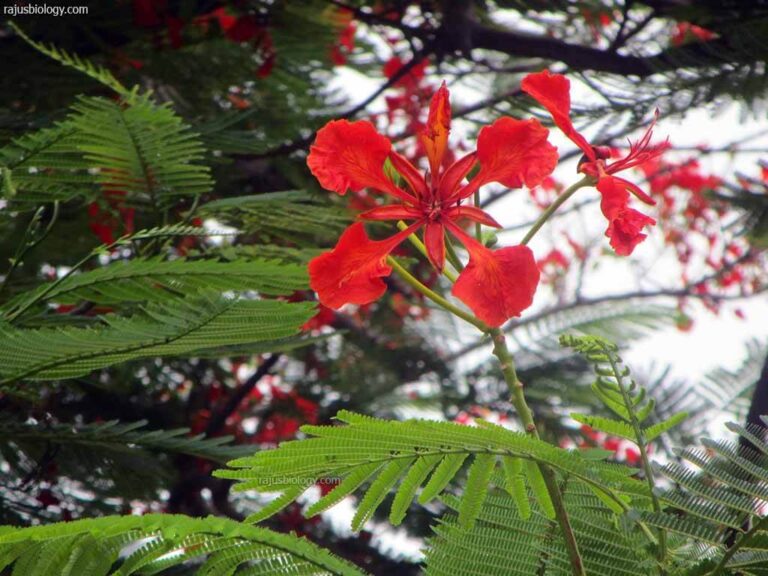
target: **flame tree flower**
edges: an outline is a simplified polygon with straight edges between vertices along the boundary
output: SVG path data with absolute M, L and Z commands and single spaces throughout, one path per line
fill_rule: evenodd
M 522 82 L 521 88 L 548 110 L 558 128 L 584 152 L 585 157 L 579 165 L 579 171 L 597 180 L 596 188 L 601 194 L 601 209 L 609 223 L 606 234 L 617 255 L 629 255 L 647 236 L 642 232 L 643 228 L 656 223 L 654 219 L 629 207 L 630 192 L 646 204 L 654 205 L 655 201 L 633 183 L 613 175 L 618 172 L 638 166 L 663 153 L 664 145 L 651 147 L 650 142 L 655 119 L 638 142 L 630 145 L 629 153 L 623 158 L 609 164 L 610 150 L 604 147 L 593 147 L 574 127 L 570 118 L 570 82 L 566 77 L 546 71 L 528 75 Z
M 553 171 L 558 158 L 556 148 L 547 141 L 548 130 L 535 119 L 524 120 L 502 117 L 480 131 L 476 150 L 449 165 L 444 165 L 451 119 L 448 89 L 443 85 L 432 98 L 427 124 L 420 136 L 427 153 L 430 168 L 423 174 L 404 157 L 393 150 L 391 142 L 366 121 L 333 120 L 319 131 L 308 158 L 308 167 L 323 187 L 342 195 L 365 188 L 391 196 L 400 203 L 380 206 L 359 215 L 360 219 L 370 221 L 410 221 L 407 228 L 384 240 L 373 240 L 368 237 L 361 222 L 351 225 L 343 234 L 335 247 L 312 260 L 309 265 L 310 285 L 324 305 L 336 309 L 347 303 L 366 304 L 378 299 L 387 289 L 383 279 L 391 273 L 393 267 L 387 261 L 388 254 L 410 235 L 422 229 L 427 256 L 436 269 L 443 270 L 446 252 L 446 231 L 464 245 L 471 257 L 453 286 L 452 293 L 469 307 L 480 320 L 490 326 L 499 326 L 531 305 L 539 280 L 539 271 L 530 248 L 520 245 L 491 250 L 465 232 L 459 222 L 467 220 L 493 227 L 500 227 L 492 217 L 477 207 L 461 204 L 483 185 L 494 181 L 511 188 L 536 186 Z M 387 176 L 384 165 L 388 160 L 404 182 L 401 187 Z M 479 169 L 470 182 L 465 179 L 477 164 Z

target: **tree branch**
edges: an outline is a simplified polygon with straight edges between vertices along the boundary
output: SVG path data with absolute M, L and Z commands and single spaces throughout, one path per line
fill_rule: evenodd
M 756 56 L 743 49 L 736 49 L 726 37 L 706 42 L 698 42 L 663 50 L 652 56 L 644 57 L 624 55 L 609 51 L 570 43 L 554 38 L 490 27 L 471 22 L 473 47 L 497 51 L 516 56 L 527 57 L 536 57 L 563 63 L 573 70 L 587 70 L 612 73 L 624 76 L 636 76 L 644 78 L 656 73 L 672 71 L 682 68 L 699 68 L 754 60 Z
M 226 403 L 219 409 L 212 416 L 205 431 L 205 436 L 213 436 L 220 431 L 225 424 L 228 417 L 237 410 L 240 404 L 247 395 L 253 390 L 260 380 L 270 372 L 280 358 L 281 354 L 277 353 L 273 353 L 265 360 L 262 363 L 254 373 L 236 390 L 227 399 Z

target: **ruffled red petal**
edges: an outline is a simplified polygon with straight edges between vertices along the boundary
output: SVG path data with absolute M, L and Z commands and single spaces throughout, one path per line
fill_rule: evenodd
M 627 256 L 632 253 L 636 245 L 643 241 L 648 236 L 640 231 L 645 227 L 656 224 L 655 220 L 631 208 L 626 208 L 617 215 L 614 219 L 610 221 L 608 229 L 606 231 L 606 236 L 610 238 L 610 244 L 618 255 Z
M 430 164 L 430 169 L 434 180 L 437 176 L 446 150 L 451 121 L 451 109 L 449 101 L 449 92 L 444 81 L 440 88 L 434 95 L 431 101 L 427 124 L 422 133 L 422 138 Z
M 343 195 L 350 189 L 355 192 L 367 187 L 390 193 L 398 197 L 411 201 L 412 197 L 395 186 L 384 174 L 384 164 L 391 150 L 391 143 L 387 138 L 378 133 L 372 124 L 366 121 L 350 122 L 344 119 L 330 122 L 318 131 L 315 142 L 311 147 L 307 162 L 312 173 L 323 187 Z
M 469 263 L 459 276 L 452 290 L 452 294 L 466 304 L 480 320 L 493 327 L 500 326 L 510 318 L 519 316 L 521 312 L 531 305 L 539 282 L 540 272 L 532 252 L 527 246 L 513 246 L 495 250 L 488 249 L 463 232 L 458 226 L 452 224 L 448 227 L 464 244 L 470 255 Z
M 596 187 L 601 194 L 601 210 L 609 222 L 605 235 L 610 239 L 610 244 L 618 255 L 626 256 L 631 254 L 636 246 L 648 236 L 642 232 L 643 228 L 655 224 L 655 220 L 629 207 L 629 193 L 625 181 L 621 179 L 612 177 L 605 177 L 600 179 Z
M 521 89 L 532 97 L 548 110 L 558 128 L 582 150 L 592 162 L 596 160 L 594 152 L 591 146 L 583 136 L 576 131 L 570 118 L 571 103 L 570 98 L 570 82 L 565 76 L 558 74 L 552 74 L 548 69 L 541 72 L 527 75 L 521 83 Z
M 362 223 L 355 223 L 345 230 L 334 249 L 311 260 L 308 267 L 310 279 L 310 287 L 316 292 L 321 303 L 336 310 L 345 304 L 368 304 L 379 298 L 386 291 L 386 286 L 382 278 L 391 274 L 391 267 L 385 263 L 386 256 L 422 224 L 418 223 L 385 240 L 377 241 L 368 238 Z
M 510 188 L 519 188 L 525 185 L 531 188 L 539 184 L 554 171 L 558 158 L 557 149 L 547 141 L 549 131 L 535 119 L 519 120 L 508 117 L 502 117 L 480 131 L 477 144 L 477 157 L 480 164 L 480 170 L 470 183 L 459 191 L 459 198 L 466 198 L 481 186 L 489 182 L 498 182 Z

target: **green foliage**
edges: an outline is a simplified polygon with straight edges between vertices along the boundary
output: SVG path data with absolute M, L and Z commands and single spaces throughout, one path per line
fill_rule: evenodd
M 208 168 L 200 163 L 204 150 L 197 135 L 189 129 L 168 105 L 157 106 L 147 95 L 136 95 L 125 104 L 101 98 L 82 98 L 73 108 L 74 114 L 69 118 L 78 134 L 78 146 L 87 162 L 100 169 L 96 179 L 104 190 L 118 190 L 128 194 L 131 202 L 142 202 L 156 209 L 170 207 L 180 196 L 195 197 L 210 191 L 212 184 Z
M 75 304 L 82 301 L 114 306 L 156 301 L 167 301 L 201 290 L 222 291 L 254 291 L 268 296 L 289 295 L 295 291 L 308 288 L 306 269 L 302 266 L 279 263 L 267 260 L 249 260 L 241 259 L 230 261 L 179 259 L 170 261 L 158 258 L 137 258 L 129 261 L 118 261 L 83 273 L 70 275 L 51 289 L 46 285 L 7 304 L 6 308 L 12 310 L 31 300 L 38 303 L 55 302 L 59 304 Z
M 296 335 L 315 306 L 276 299 L 308 288 L 305 263 L 335 241 L 352 218 L 337 195 L 313 195 L 303 156 L 316 131 L 329 117 L 361 118 L 370 111 L 349 109 L 331 87 L 330 55 L 349 14 L 323 0 L 281 2 L 216 3 L 231 19 L 246 16 L 248 39 L 235 41 L 205 2 L 100 3 L 71 32 L 28 19 L 30 33 L 0 34 L 10 64 L 0 89 L 0 233 L 10 238 L 27 228 L 3 275 L 0 329 L 0 405 L 32 419 L 0 423 L 0 450 L 14 476 L 7 491 L 38 508 L 17 516 L 23 522 L 57 517 L 33 491 L 52 478 L 93 502 L 59 510 L 87 516 L 126 506 L 134 492 L 158 506 L 160 490 L 204 478 L 205 487 L 241 490 L 278 494 L 243 522 L 183 516 L 110 517 L 32 528 L 0 527 L 0 572 L 14 574 L 361 574 L 351 566 L 304 540 L 251 526 L 296 503 L 311 484 L 330 481 L 336 487 L 303 512 L 312 517 L 354 493 L 360 496 L 351 526 L 358 531 L 389 503 L 389 521 L 412 532 L 419 514 L 436 525 L 427 553 L 427 574 L 570 575 L 568 550 L 547 481 L 558 484 L 589 576 L 766 574 L 768 538 L 759 510 L 768 498 L 768 451 L 762 430 L 732 427 L 744 444 L 707 441 L 657 470 L 672 482 L 666 492 L 656 486 L 646 450 L 642 455 L 643 470 L 602 462 L 606 452 L 565 450 L 528 435 L 478 420 L 476 427 L 421 420 L 391 422 L 339 411 L 340 426 L 305 426 L 306 438 L 246 457 L 224 437 L 190 436 L 187 428 L 163 430 L 183 422 L 205 430 L 205 418 L 236 399 L 242 417 L 263 425 L 282 408 L 262 405 L 260 391 L 243 385 L 233 366 L 220 358 L 290 351 L 278 380 L 325 394 L 311 420 L 320 422 L 340 405 L 380 411 L 387 392 L 408 382 L 436 384 L 431 409 L 450 417 L 458 380 L 432 342 L 458 342 L 455 320 L 433 311 L 428 324 L 384 317 L 389 306 L 371 306 L 369 323 L 343 310 L 332 318 L 347 334 Z M 554 47 L 560 38 L 611 47 L 593 62 L 632 61 L 638 53 L 660 72 L 641 81 L 583 71 L 583 85 L 600 93 L 602 105 L 572 110 L 577 123 L 589 120 L 595 144 L 606 134 L 593 120 L 600 118 L 616 129 L 637 126 L 652 103 L 669 115 L 728 93 L 752 101 L 766 90 L 762 19 L 735 24 L 713 5 L 689 14 L 666 6 L 652 9 L 630 3 L 611 13 L 617 24 L 596 28 L 588 19 L 609 8 L 603 2 L 549 3 L 536 1 L 475 4 L 471 23 L 448 2 L 410 5 L 406 20 L 398 22 L 398 5 L 386 12 L 353 2 L 360 23 L 406 37 L 390 41 L 395 56 L 407 45 L 437 58 L 440 74 L 468 78 L 481 63 L 490 82 L 509 93 L 492 97 L 494 111 L 521 110 L 518 71 L 506 72 L 503 51 L 473 52 L 471 44 L 492 19 L 489 6 L 507 7 L 548 30 L 538 41 Z M 530 314 L 513 323 L 519 368 L 555 372 L 578 358 L 553 352 L 556 333 L 573 330 L 626 341 L 673 320 L 668 307 L 577 299 L 571 304 Z M 573 415 L 577 421 L 645 447 L 685 417 L 666 401 L 658 417 L 651 392 L 635 384 L 611 343 L 593 336 L 563 340 L 585 356 L 598 374 L 591 390 L 606 412 Z M 568 407 L 590 392 L 574 378 L 528 379 L 526 392 L 552 409 L 539 418 L 543 435 L 558 436 Z M 658 35 L 671 16 L 715 28 L 718 50 L 660 46 L 661 57 L 647 57 L 645 23 Z M 135 209 L 136 227 L 151 227 L 132 235 L 134 213 L 110 231 L 127 235 L 107 247 L 93 248 L 91 202 L 98 203 L 101 218 Z M 701 386 L 703 395 L 727 402 L 748 392 L 744 375 Z M 381 50 L 358 34 L 352 63 L 358 71 L 379 73 Z M 217 246 L 206 229 L 186 225 L 199 216 L 235 227 L 232 241 Z M 757 215 L 745 223 L 760 243 L 766 202 L 737 198 Z M 213 481 L 193 457 L 217 461 L 239 457 Z M 487 398 L 483 383 L 470 380 L 461 400 L 475 405 Z M 85 81 L 51 82 L 49 72 L 62 66 L 85 77 Z M 525 41 L 513 44 L 512 69 L 526 68 Z M 40 58 L 22 71 L 14 58 L 20 47 Z M 207 504 L 200 488 L 194 503 L 235 517 L 240 511 Z M 489 106 L 455 107 L 480 122 Z M 146 4 L 158 22 L 140 24 L 139 4 Z M 465 47 L 452 40 L 461 29 L 470 30 Z M 110 403 L 108 422 L 98 422 L 104 399 Z M 456 53 L 479 59 L 456 67 Z M 167 509 L 191 503 L 171 496 Z M 58 279 L 42 283 L 39 278 L 55 271 Z M 63 381 L 36 386 L 26 381 Z
M 127 194 L 126 202 L 130 205 L 142 204 L 154 210 L 168 209 L 180 196 L 195 197 L 210 191 L 212 184 L 208 168 L 200 163 L 205 154 L 198 136 L 188 128 L 168 105 L 155 105 L 148 96 L 132 93 L 127 100 L 119 102 L 102 98 L 80 98 L 66 119 L 53 127 L 26 134 L 0 150 L 0 160 L 4 166 L 3 195 L 17 203 L 63 200 L 79 197 L 92 198 L 101 190 Z
M 4 166 L 3 171 L 4 176 L 0 190 L 2 197 L 12 201 L 15 207 L 36 206 L 38 202 L 65 200 L 80 196 L 90 198 L 98 194 L 98 187 L 94 177 L 88 171 L 91 166 L 83 157 L 82 153 L 77 146 L 77 130 L 71 121 L 63 121 L 51 127 L 34 132 L 25 133 L 0 149 L 0 163 Z
M 127 96 L 129 92 L 115 76 L 107 69 L 82 58 L 76 54 L 71 54 L 52 45 L 47 46 L 43 43 L 34 41 L 15 23 L 11 22 L 10 27 L 14 32 L 33 48 L 40 53 L 54 60 L 64 66 L 72 68 L 81 73 L 92 78 L 98 82 L 111 89 L 121 96 Z
M 83 328 L 63 328 L 17 329 L 6 323 L 0 324 L 0 335 L 3 345 L 0 349 L 0 383 L 5 385 L 20 380 L 49 380 L 75 377 L 120 362 L 146 357 L 191 355 L 208 348 L 278 339 L 295 334 L 300 326 L 310 318 L 313 312 L 312 304 L 294 304 L 276 301 L 254 301 L 221 297 L 218 293 L 202 292 L 173 302 L 153 303 L 129 318 L 107 315 L 102 318 L 104 326 Z
M 231 437 L 207 438 L 201 434 L 190 436 L 187 428 L 168 430 L 148 430 L 146 420 L 129 423 L 113 421 L 80 425 L 71 423 L 50 425 L 38 423 L 5 421 L 0 423 L 0 443 L 12 443 L 25 452 L 40 451 L 43 446 L 59 445 L 65 452 L 60 455 L 67 461 L 71 458 L 86 459 L 95 462 L 114 452 L 124 452 L 136 455 L 148 451 L 185 454 L 220 462 L 251 451 L 247 446 L 230 446 Z
M 543 351 L 557 349 L 559 336 L 564 333 L 574 332 L 599 336 L 609 340 L 627 342 L 641 338 L 658 329 L 671 325 L 673 308 L 662 305 L 652 305 L 629 301 L 623 302 L 585 303 L 576 305 L 556 314 L 545 314 L 540 320 L 531 315 L 519 330 L 515 330 L 514 338 L 525 343 L 520 352 L 524 352 L 532 346 Z
M 426 555 L 426 575 L 465 576 L 480 574 L 492 574 L 496 576 L 565 575 L 571 573 L 566 547 L 559 526 L 539 506 L 531 494 L 527 496 L 531 507 L 528 515 L 523 516 L 513 498 L 502 490 L 495 490 L 485 501 L 474 526 L 467 531 L 456 513 L 447 513 L 434 529 L 436 536 L 431 539 Z M 565 482 L 563 491 L 565 503 L 570 514 L 587 572 L 591 576 L 601 576 L 651 574 L 651 564 L 641 536 L 617 518 L 589 489 L 579 482 Z M 454 496 L 445 499 L 449 507 L 460 512 L 461 501 Z
M 197 566 L 196 574 L 230 574 L 239 569 L 248 574 L 326 576 L 361 576 L 363 572 L 305 539 L 260 528 L 218 517 L 194 518 L 177 515 L 152 515 L 110 517 L 22 529 L 7 527 L 0 528 L 0 569 L 13 566 L 13 576 L 96 576 L 140 574 L 177 574 L 180 567 Z
M 563 335 L 561 339 L 561 345 L 573 348 L 585 357 L 594 367 L 597 377 L 591 389 L 607 408 L 617 415 L 618 419 L 579 414 L 571 414 L 572 418 L 597 430 L 629 440 L 642 447 L 681 422 L 688 416 L 684 413 L 677 413 L 665 420 L 649 426 L 642 425 L 652 414 L 656 402 L 647 396 L 647 391 L 638 385 L 630 376 L 630 369 L 624 366 L 618 354 L 618 346 L 604 339 L 596 336 L 575 337 Z
M 683 509 L 703 526 L 715 529 L 726 527 L 741 531 L 743 526 L 748 526 L 751 518 L 759 516 L 758 505 L 760 501 L 768 499 L 768 493 L 764 484 L 768 478 L 768 447 L 764 440 L 765 428 L 747 428 L 734 424 L 729 424 L 729 428 L 747 441 L 746 446 L 727 441 L 703 440 L 703 448 L 691 447 L 677 451 L 680 462 L 671 462 L 659 468 L 661 472 L 675 482 L 676 487 L 663 495 L 673 508 Z M 682 464 L 686 461 L 701 470 L 697 471 Z
M 199 213 L 204 216 L 212 216 L 223 222 L 256 236 L 260 239 L 273 238 L 284 238 L 299 246 L 311 248 L 319 245 L 318 238 L 325 242 L 324 238 L 335 238 L 345 226 L 349 224 L 352 218 L 349 211 L 340 207 L 333 206 L 317 197 L 300 190 L 267 193 L 251 196 L 242 196 L 212 201 L 200 207 Z
M 460 510 L 460 523 L 467 528 L 472 526 L 487 494 L 488 480 L 499 458 L 520 458 L 534 464 L 526 468 L 528 484 L 546 508 L 552 507 L 548 499 L 542 496 L 543 482 L 535 464 L 546 464 L 591 486 L 622 507 L 633 498 L 644 500 L 647 495 L 644 485 L 628 477 L 633 471 L 620 466 L 587 461 L 577 453 L 560 449 L 526 435 L 488 424 L 478 428 L 449 423 L 418 420 L 395 422 L 379 420 L 343 411 L 336 416 L 345 426 L 306 426 L 301 429 L 312 438 L 284 443 L 279 448 L 229 462 L 231 469 L 216 471 L 216 476 L 240 481 L 235 491 L 280 492 L 291 497 L 280 502 L 286 505 L 323 477 L 339 479 L 340 483 L 307 511 L 308 516 L 322 511 L 358 489 L 365 481 L 371 479 L 372 483 L 362 500 L 352 528 L 358 530 L 382 502 L 387 492 L 405 475 L 390 513 L 395 519 L 403 517 L 406 495 L 410 500 L 431 469 L 432 473 L 418 501 L 424 504 L 441 493 L 456 476 L 465 460 L 471 459 L 465 491 Z

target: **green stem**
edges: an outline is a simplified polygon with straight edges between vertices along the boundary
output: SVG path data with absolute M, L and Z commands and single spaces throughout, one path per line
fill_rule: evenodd
M 51 283 L 42 291 L 24 303 L 14 311 L 6 314 L 6 320 L 11 323 L 35 304 L 44 299 L 48 294 L 87 262 L 91 258 L 100 252 L 94 250 L 75 264 L 66 274 L 64 274 Z
M 707 573 L 705 576 L 716 576 L 724 571 L 727 563 L 735 554 L 739 550 L 756 536 L 758 532 L 768 527 L 768 516 L 763 516 L 759 521 L 755 523 L 751 529 L 742 536 L 742 538 L 727 550 L 716 567 L 712 571 Z
M 506 344 L 505 336 L 499 328 L 494 328 L 489 331 L 494 344 L 493 353 L 499 360 L 504 378 L 511 393 L 511 401 L 517 411 L 526 432 L 531 437 L 538 439 L 539 435 L 534 421 L 533 414 L 526 401 L 523 391 L 523 385 L 517 377 L 514 360 Z M 555 511 L 556 517 L 564 538 L 574 576 L 586 576 L 584 565 L 556 477 L 554 472 L 549 466 L 539 463 L 538 467 L 541 472 Z
M 415 290 L 455 315 L 473 325 L 483 332 L 487 332 L 489 328 L 486 324 L 471 314 L 459 308 L 440 295 L 429 288 L 412 275 L 392 257 L 388 255 L 387 262 L 401 277 L 405 282 Z
M 191 222 L 198 207 L 201 196 L 199 193 L 194 198 L 193 202 L 190 208 L 181 221 L 175 224 L 179 226 L 186 226 Z M 172 245 L 174 239 L 173 237 L 169 237 L 160 249 L 161 251 L 166 250 Z
M 452 242 L 450 236 L 446 235 L 445 241 L 446 243 L 446 251 L 447 257 L 456 270 L 460 273 L 465 268 L 461 261 L 456 252 Z
M 0 285 L 0 294 L 9 284 L 9 280 L 23 260 L 28 252 L 44 241 L 51 231 L 59 216 L 59 200 L 53 202 L 53 211 L 50 219 L 45 229 L 38 238 L 32 239 L 36 232 L 38 225 L 43 213 L 44 208 L 42 207 L 34 214 L 25 232 L 21 243 L 15 254 L 12 262 Z
M 661 504 L 658 497 L 654 491 L 655 485 L 655 477 L 648 456 L 644 431 L 639 422 L 636 415 L 633 403 L 625 386 L 623 381 L 622 372 L 613 359 L 612 355 L 607 353 L 613 374 L 617 382 L 629 415 L 631 425 L 635 434 L 637 440 L 636 444 L 639 450 L 642 466 L 651 497 L 654 511 L 658 513 L 662 511 Z M 664 564 L 666 559 L 667 551 L 666 533 L 663 528 L 659 528 L 658 538 L 659 548 L 658 557 L 659 561 L 660 573 L 662 576 L 666 574 Z
M 475 235 L 478 242 L 482 243 L 482 226 L 479 222 L 475 222 Z M 473 198 L 475 207 L 479 208 L 481 207 L 480 202 L 480 194 L 479 189 L 474 192 Z
M 526 234 L 520 243 L 522 245 L 527 245 L 544 224 L 557 210 L 564 203 L 578 190 L 583 187 L 593 185 L 595 182 L 591 176 L 586 176 L 569 187 L 549 206 L 545 209 Z
M 416 234 L 412 234 L 407 238 L 415 248 L 430 262 L 425 244 L 420 240 Z M 453 253 L 449 250 L 448 255 L 448 259 L 455 268 L 460 271 L 463 268 L 453 252 Z M 441 273 L 453 283 L 455 283 L 457 279 L 457 275 L 453 272 L 444 267 Z M 402 231 L 408 228 L 408 225 L 402 221 L 398 221 L 397 226 Z M 452 256 L 457 259 L 452 259 Z M 446 237 L 446 243 L 448 240 Z

